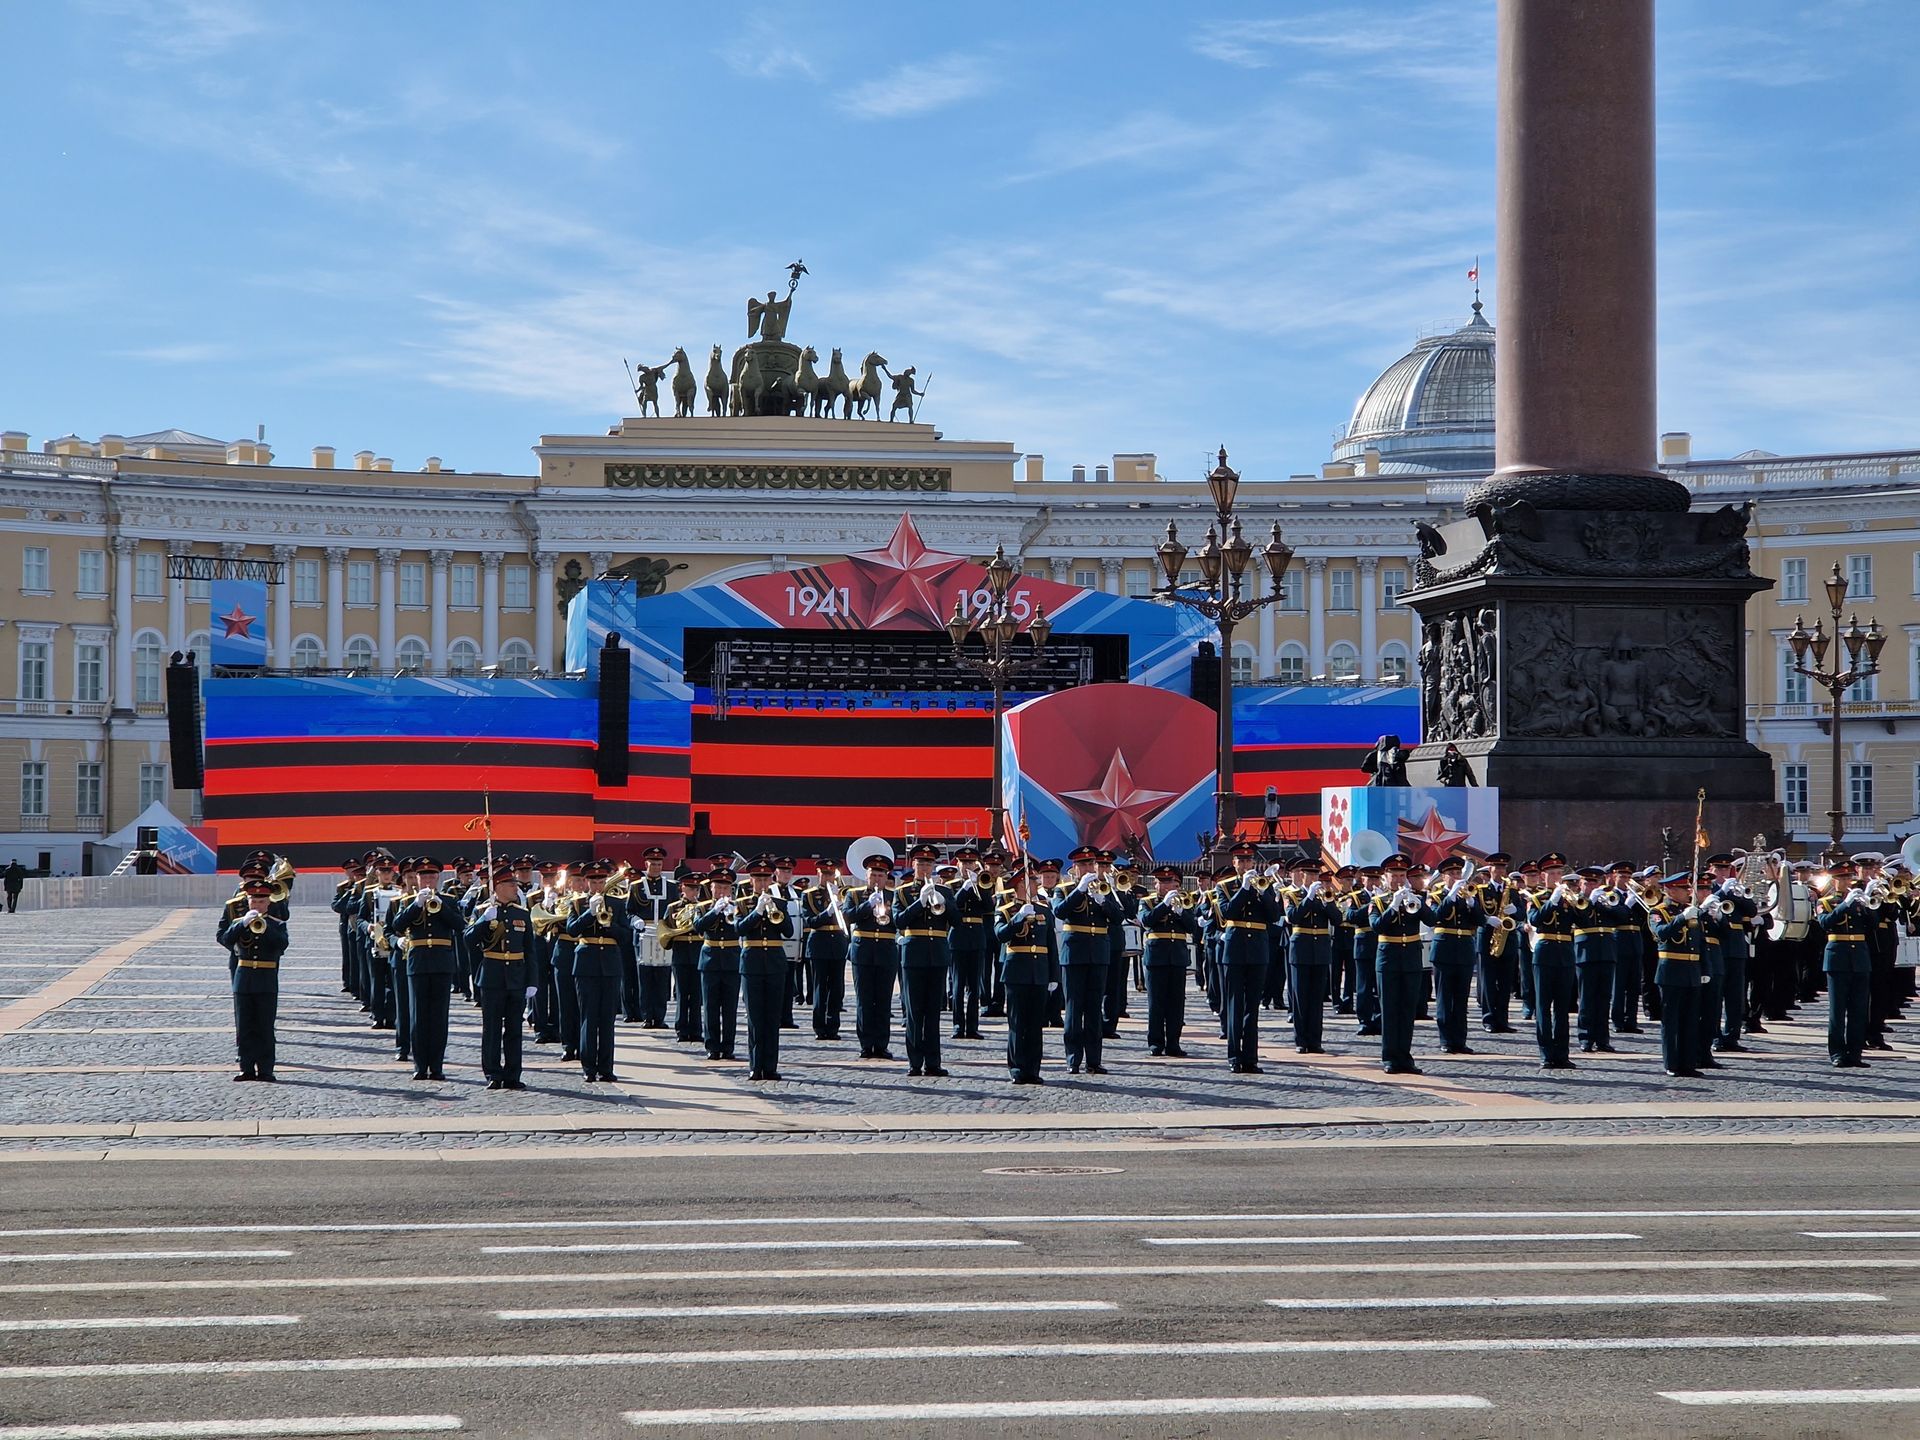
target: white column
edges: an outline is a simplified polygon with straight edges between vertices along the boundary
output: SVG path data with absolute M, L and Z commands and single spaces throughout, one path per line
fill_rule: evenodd
M 1365 683 L 1373 683 L 1379 676 L 1379 667 L 1377 655 L 1377 556 L 1362 556 L 1357 559 L 1359 588 L 1358 602 L 1361 628 L 1360 654 L 1360 676 Z
M 1268 605 L 1258 611 L 1258 655 L 1256 661 L 1256 674 L 1261 678 L 1271 678 L 1276 668 L 1276 654 L 1274 606 Z
M 168 633 L 167 644 L 170 653 L 184 650 L 187 633 L 186 596 L 186 580 L 169 576 L 167 583 L 168 611 Z M 189 542 L 171 541 L 166 545 L 170 571 L 173 558 L 192 554 L 193 545 Z
M 344 642 L 345 567 L 349 551 L 344 547 L 328 547 L 325 552 L 327 567 L 326 663 L 331 669 L 344 666 Z
M 1123 593 L 1123 581 L 1122 576 L 1123 560 L 1119 558 L 1102 558 L 1100 562 L 1102 577 L 1102 587 L 1105 592 L 1112 595 L 1119 595 Z
M 395 666 L 397 577 L 396 567 L 401 551 L 395 548 L 382 548 L 377 551 L 378 569 L 378 663 L 381 668 L 389 670 Z
M 444 673 L 447 667 L 448 645 L 449 568 L 453 554 L 445 550 L 435 550 L 430 553 L 431 577 L 430 664 L 434 674 Z
M 297 554 L 297 546 L 277 545 L 272 548 L 272 557 L 281 566 L 281 583 L 273 588 L 274 604 L 271 663 L 278 668 L 290 668 L 292 661 L 292 567 Z
M 555 595 L 553 580 L 554 559 L 551 555 L 541 554 L 534 557 L 535 567 L 532 601 L 535 615 L 535 665 L 549 674 L 555 673 L 554 636 Z
M 1309 622 L 1309 677 L 1320 677 L 1326 673 L 1325 606 L 1325 573 L 1328 561 L 1324 556 L 1306 557 Z
M 1068 584 L 1072 583 L 1072 573 L 1073 563 L 1071 557 L 1054 556 L 1049 558 L 1048 562 L 1050 566 L 1052 579 L 1057 583 Z
M 597 578 L 605 574 L 612 568 L 613 558 L 612 552 L 604 551 L 594 551 L 589 554 L 590 567 L 589 572 L 589 578 Z
M 114 593 L 114 672 L 111 702 L 116 709 L 131 712 L 134 707 L 134 686 L 133 557 L 137 542 L 128 537 L 116 536 L 111 542 L 115 566 Z
M 501 554 L 487 553 L 481 555 L 482 579 L 481 612 L 482 618 L 481 664 L 486 665 L 497 664 L 499 657 L 500 582 Z M 436 658 L 436 666 L 442 663 Z

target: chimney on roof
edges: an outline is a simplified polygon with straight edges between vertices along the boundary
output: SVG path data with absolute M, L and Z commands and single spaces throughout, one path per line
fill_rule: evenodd
M 25 432 L 8 430 L 0 433 L 0 451 L 17 451 L 24 452 L 30 450 L 30 436 Z
M 1660 459 L 1662 463 L 1685 463 L 1691 460 L 1691 432 L 1667 432 L 1660 436 Z
M 1076 483 L 1086 483 L 1086 468 L 1084 464 L 1075 464 L 1071 470 L 1071 482 Z
M 373 467 L 376 471 L 390 472 L 393 468 L 393 464 L 391 459 L 387 457 L 379 457 L 374 460 Z
M 424 473 L 436 474 L 441 472 L 442 464 L 440 457 L 430 455 L 425 462 L 423 469 Z
M 1027 454 L 1025 458 L 1025 479 L 1029 482 L 1039 482 L 1044 480 L 1044 456 L 1040 454 Z
M 334 469 L 335 452 L 334 447 L 326 445 L 315 445 L 312 450 L 312 469 Z
M 252 462 L 253 450 L 253 442 L 246 439 L 240 439 L 228 443 L 225 450 L 226 463 L 230 465 L 248 464 Z
M 254 449 L 254 463 L 261 465 L 271 465 L 273 458 L 273 453 L 271 447 L 264 443 L 256 442 Z
M 356 453 L 354 457 L 356 470 L 366 471 L 374 468 L 374 454 L 369 450 L 364 450 Z
M 1380 473 L 1381 452 L 1375 448 L 1368 448 L 1362 451 L 1362 473 L 1369 475 L 1376 475 Z
M 1109 467 L 1103 463 L 1095 466 L 1094 478 L 1096 483 L 1109 483 L 1111 478 Z

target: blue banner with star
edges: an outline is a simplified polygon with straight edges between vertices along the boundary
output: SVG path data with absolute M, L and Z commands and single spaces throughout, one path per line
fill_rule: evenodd
M 267 584 L 262 580 L 215 579 L 210 586 L 210 664 L 214 667 L 239 668 L 263 668 L 267 661 Z

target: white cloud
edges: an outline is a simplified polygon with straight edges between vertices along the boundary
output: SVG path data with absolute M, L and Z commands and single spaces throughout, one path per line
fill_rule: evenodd
M 933 60 L 903 64 L 881 78 L 854 87 L 841 95 L 836 103 L 841 110 L 860 119 L 883 119 L 923 115 L 985 93 L 995 84 L 995 76 L 982 56 L 953 54 Z
M 753 16 L 740 33 L 723 45 L 716 53 L 734 74 L 749 78 L 769 79 L 792 74 L 811 81 L 820 79 L 819 69 L 810 55 L 794 44 L 789 33 L 794 21 L 790 13 L 781 17 L 763 14 Z
M 244 0 L 90 0 L 89 8 L 121 21 L 126 26 L 128 43 L 122 58 L 137 66 L 197 62 L 211 59 L 266 33 L 269 28 L 259 9 Z
M 1009 183 L 1021 183 L 1105 165 L 1165 163 L 1220 142 L 1232 133 L 1231 127 L 1195 124 L 1157 110 L 1125 117 L 1099 130 L 1046 134 L 1034 143 L 1030 168 L 1009 178 Z
M 239 353 L 229 345 L 211 342 L 178 342 L 123 350 L 116 352 L 121 358 L 160 364 L 201 364 L 227 360 Z

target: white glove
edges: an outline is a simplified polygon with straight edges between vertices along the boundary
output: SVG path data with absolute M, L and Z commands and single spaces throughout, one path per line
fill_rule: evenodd
M 1307 887 L 1306 896 L 1309 899 L 1315 899 L 1319 898 L 1323 891 L 1322 882 L 1316 880 Z
M 1053 993 L 1059 991 L 1059 986 L 1058 982 L 1049 982 L 1046 988 L 1048 993 Z
M 1094 874 L 1090 872 L 1081 876 L 1074 888 L 1076 893 L 1084 892 L 1092 882 L 1094 878 Z
M 1700 912 L 1697 906 L 1689 905 L 1682 913 L 1682 918 L 1689 921 L 1693 921 L 1699 918 Z
M 919 893 L 920 902 L 924 905 L 931 906 L 939 896 L 938 887 L 929 881 Z
M 483 921 L 491 921 L 497 918 L 498 914 L 498 906 L 496 902 L 488 905 L 479 918 Z
M 530 1002 L 536 998 L 538 994 L 538 986 L 527 986 L 525 992 L 525 999 Z
M 1033 918 L 1037 913 L 1035 906 L 1030 902 L 1026 902 L 1018 913 L 1017 918 L 1024 920 Z

